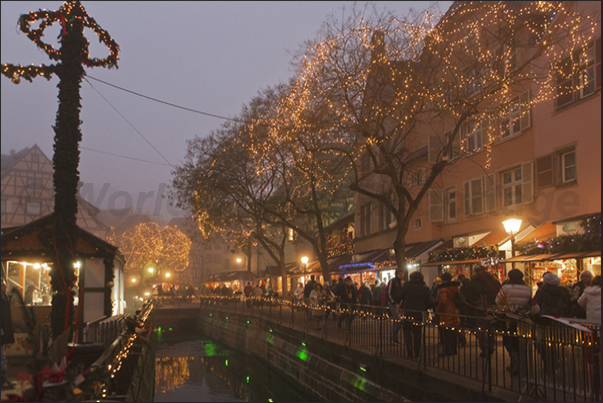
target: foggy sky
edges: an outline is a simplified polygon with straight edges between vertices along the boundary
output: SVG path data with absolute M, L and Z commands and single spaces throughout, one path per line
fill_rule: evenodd
M 86 68 L 86 73 L 90 76 L 147 96 L 216 115 L 233 117 L 261 90 L 287 80 L 292 74 L 290 67 L 291 55 L 307 40 L 311 40 L 330 13 L 341 16 L 343 7 L 350 10 L 354 2 L 83 2 L 85 10 L 120 46 L 118 69 Z M 186 139 L 207 135 L 221 126 L 224 120 L 178 109 L 142 98 L 90 80 L 93 87 L 83 80 L 82 88 L 80 180 L 85 183 L 87 200 L 100 207 L 123 207 L 128 199 L 152 215 L 159 205 L 164 220 L 174 213 L 166 210 L 167 199 L 158 198 L 158 191 L 171 183 L 172 166 L 181 162 L 186 150 Z M 55 76 L 49 81 L 41 77 L 15 85 L 8 78 L 1 76 L 1 146 L 3 155 L 37 144 L 52 160 L 54 136 L 53 127 L 57 110 L 58 80 Z M 1 1 L 1 63 L 24 64 L 54 64 L 17 27 L 18 16 L 39 9 L 57 10 L 63 2 L 53 1 L 8 2 Z M 373 2 L 371 6 L 380 11 L 386 9 L 405 16 L 411 7 L 418 11 L 436 3 L 444 13 L 452 2 Z M 92 31 L 86 30 L 92 57 L 104 58 L 108 52 Z M 59 33 L 59 23 L 45 30 L 44 41 L 54 44 Z M 161 154 L 155 151 L 142 137 L 146 138 Z M 131 158 L 115 157 L 98 151 Z M 109 190 L 102 195 L 103 186 Z M 363 9 L 366 3 L 357 3 Z

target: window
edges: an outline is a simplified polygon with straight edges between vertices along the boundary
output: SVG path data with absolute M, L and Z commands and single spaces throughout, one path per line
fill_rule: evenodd
M 483 180 L 481 176 L 465 183 L 464 188 L 465 193 L 464 197 L 465 203 L 465 215 L 468 216 L 481 214 L 484 212 L 483 205 Z
M 468 153 L 472 153 L 482 148 L 482 133 L 481 124 L 478 122 L 470 122 L 466 127 L 466 149 Z
M 455 221 L 456 219 L 456 188 L 454 187 L 450 187 L 452 188 L 447 189 L 447 200 L 446 198 L 447 213 L 448 221 Z
M 503 206 L 506 207 L 523 203 L 522 184 L 522 173 L 521 168 L 517 168 L 503 173 L 502 176 L 503 202 Z
M 534 198 L 533 185 L 533 166 L 532 162 L 529 162 L 517 167 L 502 173 L 502 187 L 503 207 L 508 207 L 516 205 L 532 203 Z
M 1 201 L 1 213 L 10 213 L 12 209 L 12 205 L 11 200 L 3 199 Z
M 553 166 L 553 156 L 554 155 L 551 154 L 541 157 L 536 160 L 537 179 L 538 189 L 543 188 L 554 185 Z
M 500 122 L 501 137 L 504 138 L 517 134 L 526 129 L 530 126 L 530 99 L 529 92 L 525 92 L 519 96 L 513 98 L 505 110 Z
M 38 202 L 27 202 L 26 207 L 26 214 L 31 215 L 40 215 L 41 213 L 41 204 Z
M 27 187 L 34 188 L 42 188 L 43 184 L 41 179 L 35 178 L 29 178 L 27 181 Z
M 562 183 L 572 182 L 576 180 L 576 159 L 575 150 L 561 154 L 561 163 Z
M 289 241 L 293 241 L 295 238 L 295 234 L 293 229 L 291 228 L 289 228 L 288 231 L 288 239 Z
M 594 93 L 596 88 L 595 77 L 595 49 L 591 44 L 585 51 L 580 53 L 580 66 L 579 77 L 580 93 L 580 97 L 583 98 Z
M 477 69 L 473 69 L 467 72 L 467 80 L 466 87 L 467 97 L 470 97 L 481 91 L 482 87 L 482 78 L 479 74 Z
M 415 218 L 414 222 L 415 226 L 415 230 L 417 230 L 421 229 L 422 225 L 422 219 L 420 218 Z
M 381 226 L 381 230 L 385 230 L 389 229 L 389 225 L 393 220 L 393 214 L 386 205 L 380 204 L 379 211 Z
M 442 222 L 444 219 L 444 202 L 443 198 L 444 194 L 443 190 L 437 189 L 429 189 L 428 196 L 429 200 L 428 220 L 431 222 Z
M 32 154 L 31 157 L 31 161 L 34 162 L 39 162 L 39 155 L 37 154 Z
M 591 95 L 601 88 L 601 40 L 599 37 L 595 42 L 591 42 L 584 47 L 576 50 L 572 53 L 572 56 L 565 59 L 561 62 L 556 77 L 556 106 L 558 109 L 569 105 L 574 102 L 587 97 Z
M 360 228 L 361 236 L 366 236 L 370 234 L 371 220 L 370 221 L 371 211 L 371 205 L 372 204 L 368 203 L 362 206 L 361 205 L 360 216 Z

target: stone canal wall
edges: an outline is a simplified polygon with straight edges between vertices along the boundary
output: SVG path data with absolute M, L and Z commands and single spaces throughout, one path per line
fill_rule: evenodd
M 481 392 L 481 384 L 473 384 L 467 378 L 455 380 L 454 375 L 432 371 L 426 372 L 418 370 L 417 363 L 409 360 L 396 360 L 391 357 L 376 356 L 374 351 L 347 347 L 335 340 L 331 341 L 319 338 L 295 329 L 258 319 L 248 318 L 235 314 L 226 315 L 203 307 L 199 315 L 199 331 L 206 336 L 235 350 L 255 355 L 320 401 L 501 401 L 501 395 L 485 394 Z

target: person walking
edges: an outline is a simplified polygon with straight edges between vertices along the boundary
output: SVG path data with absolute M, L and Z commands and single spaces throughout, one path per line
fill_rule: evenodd
M 316 321 L 316 327 L 318 330 L 322 330 L 321 322 L 325 315 L 325 306 L 327 297 L 327 293 L 324 289 L 323 285 L 319 282 L 316 282 L 314 288 L 309 297 L 310 305 L 313 310 L 313 316 Z
M 566 287 L 560 285 L 560 280 L 558 276 L 552 272 L 546 271 L 542 278 L 542 285 L 537 291 L 534 297 L 534 302 L 538 305 L 540 316 L 547 315 L 557 317 L 568 317 L 570 308 L 570 303 L 571 297 L 569 291 Z
M 589 286 L 585 288 L 581 296 L 577 301 L 580 306 L 585 309 L 586 315 L 586 319 L 591 322 L 601 324 L 601 276 L 597 275 L 592 280 Z
M 352 312 L 354 308 L 353 304 L 357 303 L 357 290 L 353 283 L 351 277 L 346 277 L 342 286 L 337 289 L 338 293 L 337 295 L 341 304 L 340 305 L 341 312 L 338 321 L 338 328 L 341 328 L 341 324 L 345 321 L 347 322 L 348 330 L 351 328 L 351 323 L 353 319 L 353 312 Z
M 371 290 L 367 282 L 363 282 L 361 286 L 358 291 L 359 295 L 359 303 L 367 306 L 371 304 L 373 297 L 372 291 Z
M 466 290 L 466 300 L 471 306 L 473 315 L 475 318 L 475 327 L 482 329 L 477 335 L 479 347 L 481 351 L 480 357 L 485 358 L 490 356 L 494 351 L 494 329 L 490 322 L 485 319 L 486 311 L 496 308 L 495 299 L 501 287 L 500 283 L 483 265 L 477 265 L 474 269 L 474 274 L 471 278 Z
M 505 308 L 510 312 L 516 312 L 529 305 L 532 295 L 532 290 L 523 281 L 524 274 L 518 269 L 513 269 L 508 272 L 508 280 L 504 282 L 496 297 L 495 302 L 497 306 Z M 507 351 L 510 357 L 511 363 L 506 369 L 513 375 L 519 374 L 519 365 L 520 343 L 517 333 L 517 321 L 511 321 L 507 323 L 507 330 L 508 334 L 503 335 L 503 345 Z
M 444 346 L 444 352 L 439 355 L 457 355 L 457 333 L 453 328 L 460 324 L 460 320 L 458 315 L 459 311 L 455 301 L 459 292 L 460 282 L 454 281 L 450 273 L 446 272 L 440 276 L 442 281 L 438 295 L 438 304 L 436 310 L 440 319 L 440 327 L 443 327 L 442 331 Z
M 315 275 L 311 275 L 310 279 L 306 284 L 304 288 L 304 302 L 307 303 L 309 302 L 309 298 L 310 294 L 314 289 L 314 286 L 316 282 L 315 277 Z
M 3 278 L 1 281 L 1 299 L 0 303 L 1 315 L 1 385 L 2 389 L 14 389 L 16 385 L 9 381 L 8 374 L 8 366 L 5 351 L 5 345 L 14 343 L 14 331 L 12 322 L 11 301 L 10 297 L 7 294 L 7 286 L 6 282 Z
M 409 275 L 409 281 L 404 284 L 401 289 L 402 308 L 404 311 L 404 319 L 402 325 L 405 345 L 408 357 L 418 358 L 420 355 L 422 341 L 423 315 L 427 310 L 435 307 L 436 302 L 432 296 L 429 288 L 424 281 L 424 277 L 421 272 L 415 271 Z
M 390 336 L 390 342 L 394 344 L 399 344 L 398 334 L 402 324 L 399 310 L 402 299 L 401 289 L 402 291 L 402 281 L 404 274 L 403 269 L 397 268 L 395 272 L 395 276 L 390 280 L 387 286 L 387 300 L 392 319 L 395 321 L 392 328 L 392 332 Z
M 586 287 L 588 287 L 593 278 L 593 274 L 588 270 L 584 270 L 580 275 L 580 280 L 574 285 L 572 289 L 571 301 L 571 316 L 580 319 L 586 319 L 586 312 L 584 308 L 580 306 L 577 302 L 582 295 Z
M 371 302 L 373 306 L 380 306 L 381 293 L 383 286 L 382 282 L 378 279 L 376 279 L 371 289 L 372 293 L 372 302 Z

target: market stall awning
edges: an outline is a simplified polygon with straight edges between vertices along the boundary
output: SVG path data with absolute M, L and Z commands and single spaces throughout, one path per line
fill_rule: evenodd
M 536 255 L 525 255 L 517 256 L 506 259 L 500 261 L 500 263 L 523 262 L 523 263 L 528 262 L 539 261 L 554 260 L 553 256 L 556 256 L 552 254 L 538 254 Z
M 480 263 L 491 259 L 488 257 L 483 257 L 485 258 L 473 259 L 458 261 L 443 261 L 431 262 L 421 263 L 420 265 L 423 267 L 430 266 L 451 265 L 473 264 Z
M 578 259 L 590 257 L 596 257 L 601 256 L 601 250 L 597 250 L 595 251 L 584 252 L 562 253 L 556 254 L 552 256 L 550 260 L 565 259 Z

